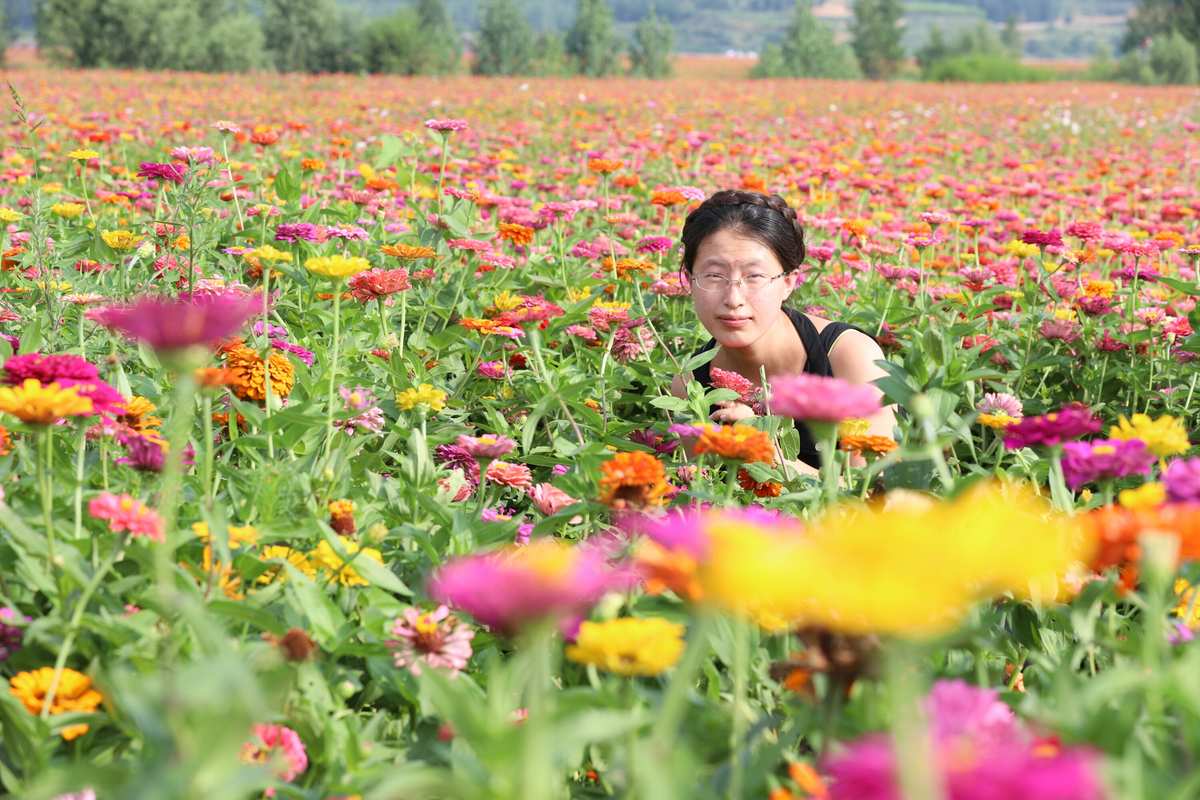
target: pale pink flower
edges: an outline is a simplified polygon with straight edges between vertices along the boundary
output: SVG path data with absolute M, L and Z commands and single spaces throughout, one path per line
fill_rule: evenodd
M 242 746 L 241 761 L 248 763 L 271 763 L 277 766 L 276 777 L 283 781 L 292 781 L 306 770 L 308 763 L 308 758 L 302 741 L 295 731 L 285 726 L 270 724 L 255 724 L 253 738 Z M 267 788 L 263 794 L 272 798 L 275 794 L 274 788 Z
M 532 476 L 528 466 L 497 460 L 489 464 L 485 475 L 486 479 L 501 485 L 513 487 L 524 491 L 532 487 Z
M 420 675 L 422 662 L 430 667 L 447 669 L 453 676 L 465 668 L 472 654 L 471 641 L 475 633 L 470 627 L 451 616 L 446 605 L 439 605 L 435 611 L 422 613 L 412 606 L 405 610 L 402 618 L 396 619 L 392 628 L 393 635 L 399 638 L 387 641 L 387 646 L 393 650 L 393 660 L 396 668 L 406 668 L 414 675 Z
M 556 514 L 563 509 L 580 501 L 549 483 L 539 483 L 527 491 L 535 507 L 542 513 L 548 516 Z
M 517 443 L 511 438 L 500 435 L 487 434 L 477 437 L 466 435 L 461 435 L 456 439 L 456 444 L 476 459 L 493 459 L 502 457 L 512 451 Z

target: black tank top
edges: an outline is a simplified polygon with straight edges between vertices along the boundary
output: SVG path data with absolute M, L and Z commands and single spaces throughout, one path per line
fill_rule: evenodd
M 832 377 L 833 373 L 828 353 L 840 335 L 848 330 L 854 330 L 869 336 L 867 332 L 855 326 L 841 322 L 831 322 L 818 332 L 812 321 L 804 314 L 792 308 L 784 307 L 784 311 L 792 322 L 806 352 L 804 373 Z M 809 465 L 819 469 L 821 459 L 814 440 L 806 424 L 795 422 L 800 438 L 799 459 Z M 710 361 L 693 370 L 693 377 L 707 389 L 711 387 Z M 713 348 L 717 343 L 711 338 L 706 344 L 697 350 L 697 354 Z

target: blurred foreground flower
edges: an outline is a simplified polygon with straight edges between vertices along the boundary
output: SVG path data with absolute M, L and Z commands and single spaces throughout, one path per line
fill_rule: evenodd
M 295 731 L 287 727 L 279 725 L 255 724 L 253 734 L 253 738 L 243 745 L 241 756 L 242 762 L 249 763 L 271 764 L 275 766 L 275 774 L 278 779 L 284 781 L 292 781 L 306 770 L 308 765 L 308 757 L 302 741 Z M 263 794 L 272 798 L 275 794 L 274 788 L 267 788 Z
M 261 308 L 261 299 L 252 296 L 234 292 L 170 299 L 146 296 L 127 306 L 112 306 L 88 312 L 89 318 L 101 325 L 119 331 L 129 338 L 145 342 L 158 351 L 172 351 L 197 346 L 212 348 L 238 331 L 246 321 Z
M 627 676 L 655 676 L 674 666 L 684 651 L 684 626 L 659 617 L 628 617 L 599 622 L 582 622 L 575 643 L 566 648 L 566 657 L 578 663 L 593 665 L 604 670 Z

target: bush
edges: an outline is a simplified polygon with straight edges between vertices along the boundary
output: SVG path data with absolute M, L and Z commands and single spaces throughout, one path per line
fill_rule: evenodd
M 1196 50 L 1184 36 L 1177 31 L 1153 37 L 1148 47 L 1126 53 L 1107 75 L 1098 76 L 1107 79 L 1146 85 L 1163 85 L 1194 84 L 1200 81 L 1200 69 Z
M 1026 66 L 1006 55 L 976 53 L 945 58 L 931 65 L 927 73 L 927 80 L 942 82 L 1003 83 L 1042 82 L 1051 80 L 1055 77 L 1053 71 Z

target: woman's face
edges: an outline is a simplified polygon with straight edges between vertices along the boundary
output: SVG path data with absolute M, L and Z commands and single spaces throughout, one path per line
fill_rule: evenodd
M 735 229 L 726 228 L 713 233 L 703 240 L 698 248 L 692 271 L 691 292 L 697 316 L 719 345 L 728 348 L 743 348 L 755 344 L 778 320 L 784 301 L 795 287 L 797 271 L 785 274 L 780 263 L 771 249 L 758 241 L 738 234 Z M 741 282 L 714 291 L 699 287 L 704 275 L 719 275 L 735 281 L 755 274 L 775 278 L 756 291 L 751 291 Z

